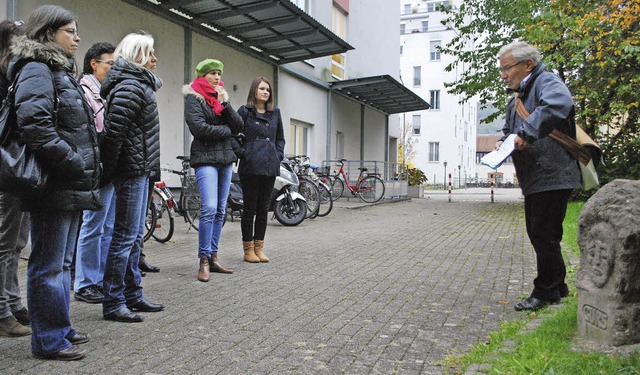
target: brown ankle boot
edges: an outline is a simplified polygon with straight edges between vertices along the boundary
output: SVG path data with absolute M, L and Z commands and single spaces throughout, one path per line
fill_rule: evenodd
M 209 258 L 205 257 L 201 257 L 200 259 L 198 276 L 198 280 L 202 282 L 208 282 L 210 277 L 209 260 Z
M 260 259 L 256 256 L 254 249 L 254 242 L 252 241 L 243 241 L 244 259 L 246 262 L 255 263 L 259 263 Z
M 255 240 L 254 243 L 254 248 L 255 254 L 261 263 L 262 262 L 269 262 L 269 258 L 264 254 L 263 250 L 264 240 Z
M 212 272 L 230 274 L 231 274 L 235 271 L 232 269 L 223 267 L 219 262 L 218 259 L 217 252 L 214 252 L 211 257 L 209 263 L 211 273 Z

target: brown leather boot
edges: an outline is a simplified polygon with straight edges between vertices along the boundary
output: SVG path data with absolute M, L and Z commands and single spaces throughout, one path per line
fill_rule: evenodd
M 219 262 L 218 259 L 217 252 L 213 252 L 212 256 L 210 259 L 209 263 L 211 272 L 230 274 L 231 274 L 235 271 L 232 269 L 223 267 Z
M 254 249 L 254 242 L 252 241 L 243 241 L 244 259 L 246 262 L 255 263 L 259 263 L 260 259 L 256 256 Z
M 269 258 L 264 254 L 263 250 L 264 240 L 255 240 L 254 243 L 254 251 L 260 262 L 269 262 Z
M 198 280 L 202 282 L 208 282 L 210 277 L 209 260 L 209 258 L 205 257 L 201 257 L 200 259 L 198 276 Z

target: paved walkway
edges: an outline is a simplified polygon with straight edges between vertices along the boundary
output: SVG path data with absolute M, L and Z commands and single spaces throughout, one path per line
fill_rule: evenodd
M 71 313 L 75 329 L 92 334 L 92 340 L 83 346 L 89 353 L 84 360 L 70 363 L 36 360 L 30 356 L 29 338 L 0 338 L 0 373 L 7 374 L 321 374 L 443 374 L 446 357 L 464 353 L 499 327 L 499 322 L 524 317 L 513 310 L 513 303 L 528 295 L 535 272 L 534 254 L 524 231 L 522 199 L 518 189 L 496 190 L 495 203 L 490 202 L 489 189 L 454 190 L 450 204 L 446 192 L 427 192 L 425 198 L 367 206 L 355 201 L 338 201 L 329 217 L 307 220 L 297 227 L 284 227 L 270 219 L 265 247 L 272 261 L 267 264 L 249 264 L 242 261 L 239 221 L 228 222 L 223 231 L 220 258 L 224 265 L 235 268 L 234 275 L 213 274 L 210 283 L 197 282 L 196 232 L 187 230 L 180 217 L 174 240 L 165 244 L 147 242 L 145 251 L 150 262 L 163 268 L 159 274 L 148 274 L 143 280 L 145 296 L 151 301 L 166 304 L 166 311 L 146 314 L 144 323 L 129 324 L 103 321 L 100 305 L 90 305 L 72 300 Z M 23 292 L 25 263 L 21 264 Z

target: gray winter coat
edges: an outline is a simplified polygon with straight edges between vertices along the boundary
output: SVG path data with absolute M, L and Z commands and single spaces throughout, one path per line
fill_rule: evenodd
M 57 210 L 74 212 L 101 208 L 98 186 L 100 171 L 100 157 L 96 131 L 92 111 L 85 99 L 83 91 L 73 75 L 74 62 L 65 55 L 61 48 L 52 42 L 44 44 L 27 38 L 23 36 L 15 40 L 12 46 L 13 59 L 8 68 L 8 77 L 11 82 L 18 75 L 15 90 L 15 106 L 17 126 L 22 140 L 41 162 L 49 174 L 48 189 L 42 198 L 26 199 L 22 201 L 23 208 L 30 211 Z
M 225 166 L 238 160 L 234 151 L 238 144 L 233 137 L 243 130 L 243 120 L 228 102 L 221 103 L 225 107 L 220 116 L 217 116 L 206 102 L 204 97 L 198 93 L 189 85 L 184 85 L 182 91 L 185 99 L 184 108 L 185 120 L 194 139 L 191 144 L 190 165 L 195 168 L 204 165 Z
M 517 92 L 530 115 L 525 121 L 518 115 L 515 109 L 515 101 L 513 96 L 509 101 L 506 116 L 506 122 L 502 130 L 504 134 L 503 140 L 510 134 L 515 133 L 531 144 L 527 149 L 514 151 L 512 155 L 518 179 L 523 195 L 555 190 L 574 189 L 580 185 L 581 177 L 577 161 L 557 142 L 547 135 L 555 129 L 575 137 L 575 113 L 574 104 L 569 90 L 559 77 L 551 72 L 546 71 L 546 65 L 540 62 L 533 70 L 529 79 Z

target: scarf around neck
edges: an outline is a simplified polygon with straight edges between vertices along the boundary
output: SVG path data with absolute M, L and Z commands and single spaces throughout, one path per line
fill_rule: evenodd
M 219 116 L 224 108 L 221 104 L 217 98 L 218 97 L 218 93 L 214 87 L 210 85 L 210 84 L 205 77 L 200 77 L 195 79 L 191 85 L 192 89 L 198 93 L 203 96 L 208 105 L 212 108 L 216 115 Z M 220 81 L 220 86 L 224 86 L 224 82 Z

